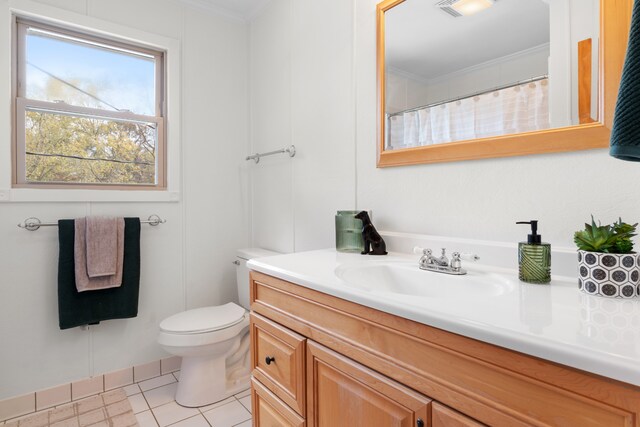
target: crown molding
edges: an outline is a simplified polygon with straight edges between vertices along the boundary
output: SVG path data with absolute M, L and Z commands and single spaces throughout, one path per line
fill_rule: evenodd
M 388 66 L 387 68 L 387 72 L 397 75 L 404 78 L 416 81 L 423 84 L 428 85 L 432 83 L 432 80 L 411 72 L 403 70 L 399 68 Z
M 550 47 L 550 43 L 544 43 L 530 48 L 500 57 L 496 58 L 477 64 L 468 67 L 430 78 L 426 78 L 417 74 L 413 73 L 394 67 L 389 66 L 388 70 L 397 75 L 423 83 L 428 85 L 440 83 L 454 77 L 463 75 L 495 65 L 504 63 L 523 57 L 540 52 L 548 51 Z
M 550 48 L 550 43 L 543 43 L 543 44 L 522 50 L 517 52 L 493 59 L 462 69 L 454 71 L 450 73 L 434 77 L 429 79 L 430 84 L 438 83 L 449 79 L 453 77 L 463 75 L 475 71 L 481 70 L 492 66 L 501 64 L 537 53 L 542 52 L 548 52 Z

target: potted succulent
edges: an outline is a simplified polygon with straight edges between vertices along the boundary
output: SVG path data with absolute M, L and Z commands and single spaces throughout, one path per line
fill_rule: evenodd
M 574 241 L 578 248 L 578 257 L 579 289 L 588 294 L 614 298 L 633 298 L 640 295 L 640 256 L 633 251 L 633 239 L 638 223 L 632 225 L 625 223 L 620 219 L 615 223 L 608 225 L 596 224 L 593 215 L 591 224 L 585 224 L 585 229 L 575 232 Z

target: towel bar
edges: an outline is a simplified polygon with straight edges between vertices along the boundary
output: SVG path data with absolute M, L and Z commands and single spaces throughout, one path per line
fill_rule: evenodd
M 17 226 L 23 229 L 30 231 L 35 231 L 42 227 L 54 226 L 58 226 L 58 222 L 47 222 L 45 223 L 41 222 L 39 218 L 31 217 L 26 219 L 21 223 L 17 224 Z M 149 216 L 147 220 L 141 220 L 140 222 L 144 224 L 148 224 L 152 226 L 155 226 L 166 223 L 166 220 L 162 219 L 157 215 L 154 214 Z
M 289 146 L 289 147 L 278 150 L 268 152 L 264 153 L 258 153 L 248 156 L 247 156 L 245 160 L 254 160 L 256 164 L 259 163 L 261 157 L 269 156 L 276 154 L 287 153 L 290 157 L 294 157 L 296 154 L 296 149 L 294 145 Z

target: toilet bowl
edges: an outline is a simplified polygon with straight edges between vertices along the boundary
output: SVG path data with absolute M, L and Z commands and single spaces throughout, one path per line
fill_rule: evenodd
M 168 353 L 182 357 L 180 376 L 175 399 L 178 404 L 189 407 L 204 406 L 224 399 L 249 387 L 250 372 L 249 347 L 249 272 L 246 266 L 247 260 L 259 257 L 277 255 L 277 253 L 256 248 L 238 250 L 237 258 L 237 281 L 240 306 L 232 302 L 223 305 L 191 309 L 166 318 L 160 324 L 158 342 Z

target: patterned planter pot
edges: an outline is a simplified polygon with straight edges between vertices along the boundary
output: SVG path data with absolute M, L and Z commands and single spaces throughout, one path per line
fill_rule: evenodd
M 613 298 L 634 298 L 640 295 L 640 255 L 635 253 L 627 254 L 616 254 L 589 252 L 578 249 L 578 284 L 581 291 L 591 295 Z

